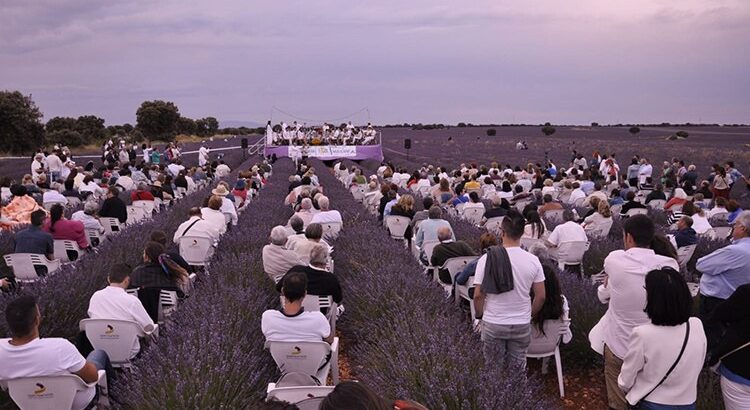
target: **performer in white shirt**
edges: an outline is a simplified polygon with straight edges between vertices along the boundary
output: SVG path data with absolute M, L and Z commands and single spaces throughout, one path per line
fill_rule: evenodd
M 204 141 L 199 149 L 198 154 L 199 165 L 200 167 L 204 167 L 208 164 L 209 160 L 209 155 L 210 149 L 205 146 L 205 142 Z
M 283 121 L 281 124 L 282 132 L 282 136 L 283 140 L 285 140 L 290 141 L 291 139 L 288 130 L 287 131 L 288 125 L 286 124 L 287 123 Z
M 272 126 L 270 119 L 267 123 L 266 130 L 266 145 L 273 145 L 274 141 L 274 134 Z

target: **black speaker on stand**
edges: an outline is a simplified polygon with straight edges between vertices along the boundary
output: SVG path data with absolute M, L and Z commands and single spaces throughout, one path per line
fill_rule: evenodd
M 245 159 L 245 155 L 247 151 L 248 145 L 248 139 L 246 138 L 242 138 L 241 141 L 241 148 L 243 152 L 243 163 Z
M 411 146 L 411 140 L 410 138 L 406 138 L 404 141 L 404 148 L 406 149 L 407 153 L 407 160 L 409 160 L 409 154 Z

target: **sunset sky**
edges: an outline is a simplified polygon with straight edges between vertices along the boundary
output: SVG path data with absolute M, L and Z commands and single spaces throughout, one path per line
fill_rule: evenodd
M 274 106 L 304 118 L 325 120 L 342 117 L 367 106 L 373 123 L 540 122 L 566 123 L 669 122 L 750 122 L 750 0 L 664 0 L 486 1 L 440 2 L 431 0 L 325 1 L 189 1 L 3 0 L 0 4 L 0 88 L 31 94 L 47 118 L 93 114 L 106 118 L 108 124 L 135 122 L 135 110 L 144 99 L 174 100 L 183 115 L 194 117 L 215 116 L 221 121 L 232 120 L 266 122 Z M 351 118 L 356 122 L 368 121 L 364 111 Z M 289 118 L 275 111 L 274 121 Z

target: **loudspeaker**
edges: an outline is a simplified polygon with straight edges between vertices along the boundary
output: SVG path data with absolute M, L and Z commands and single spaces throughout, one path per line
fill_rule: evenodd
M 411 139 L 408 138 L 404 140 L 404 148 L 406 149 L 410 149 L 411 147 Z
M 242 138 L 241 143 L 241 148 L 243 149 L 247 149 L 248 147 L 248 139 L 246 138 Z

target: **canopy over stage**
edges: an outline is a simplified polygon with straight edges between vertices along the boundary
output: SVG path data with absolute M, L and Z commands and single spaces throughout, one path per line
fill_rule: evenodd
M 381 144 L 376 145 L 331 145 L 309 146 L 305 147 L 292 145 L 280 146 L 272 146 L 266 145 L 264 151 L 265 156 L 271 156 L 274 154 L 278 157 L 300 158 L 304 156 L 317 158 L 323 160 L 349 159 L 352 160 L 364 160 L 371 159 L 379 161 L 383 161 L 384 158 Z

